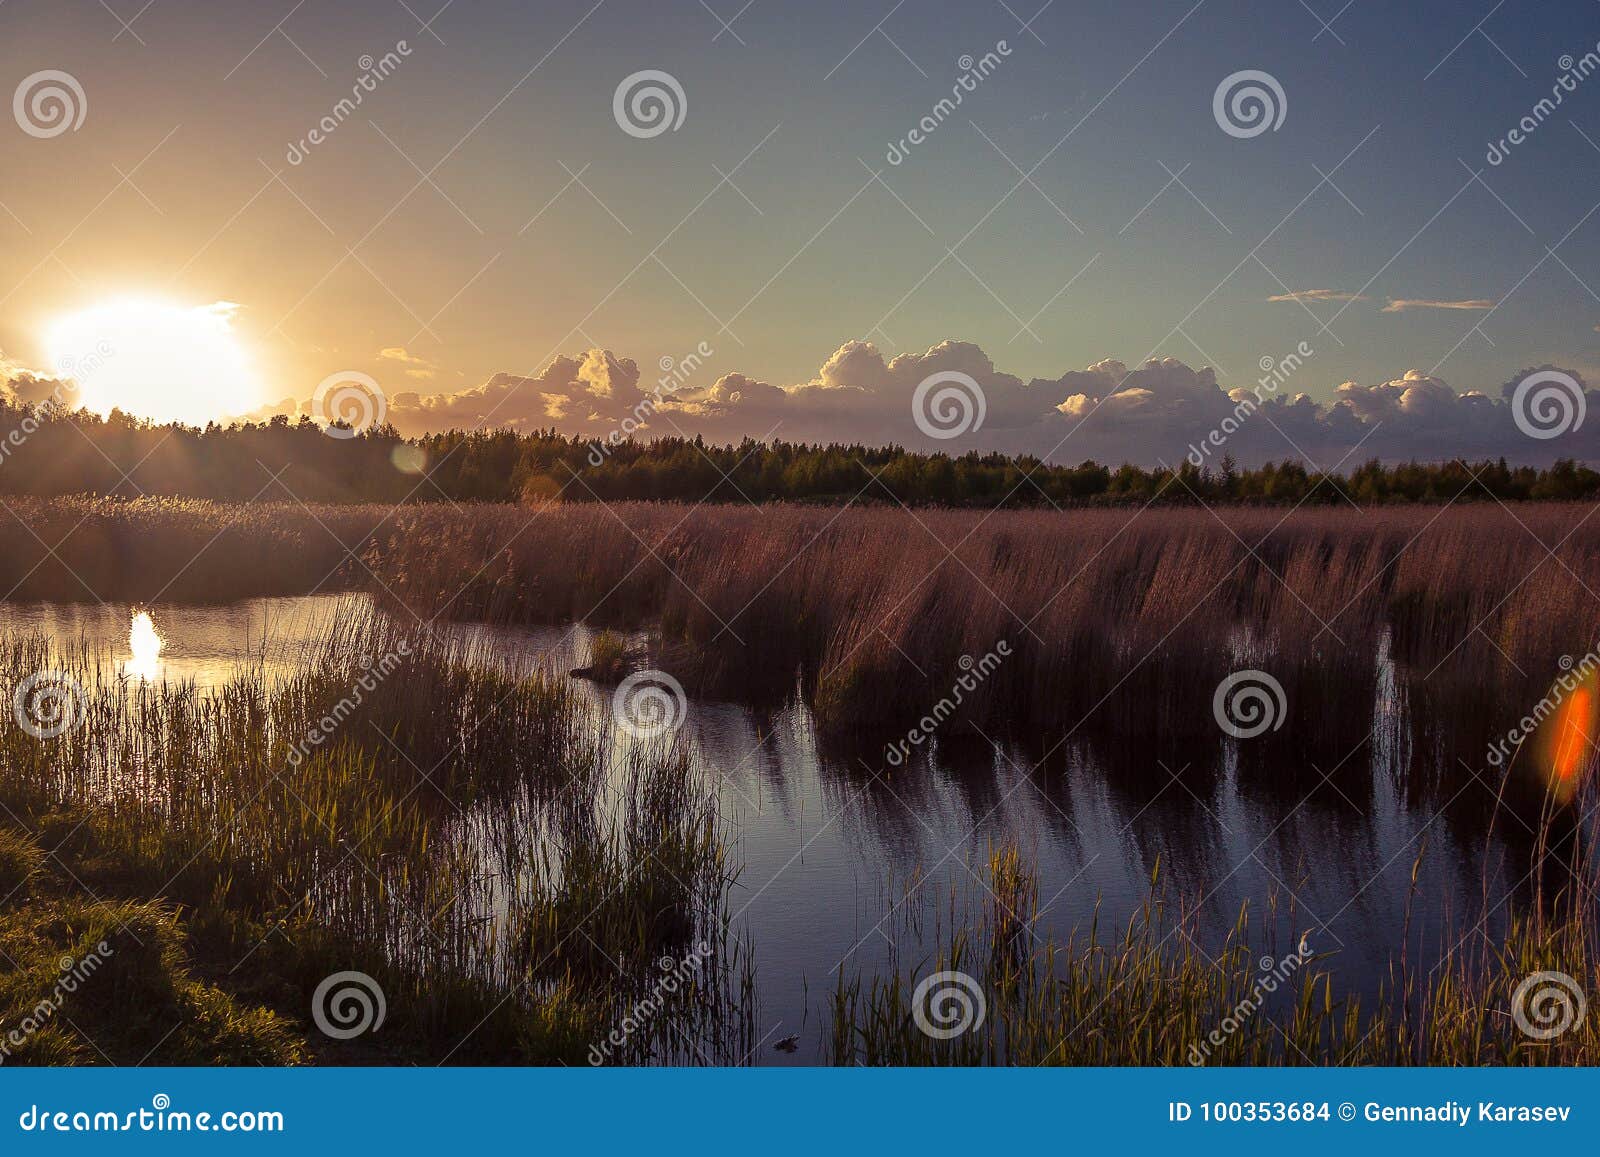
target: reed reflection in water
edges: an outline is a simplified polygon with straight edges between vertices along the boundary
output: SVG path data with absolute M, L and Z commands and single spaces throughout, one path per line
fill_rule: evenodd
M 993 844 L 1016 844 L 1038 874 L 1040 934 L 1063 940 L 1098 917 L 1107 927 L 1125 922 L 1146 898 L 1153 872 L 1198 910 L 1201 940 L 1226 937 L 1244 903 L 1267 914 L 1262 933 L 1292 944 L 1310 928 L 1342 990 L 1371 993 L 1404 946 L 1422 966 L 1445 949 L 1450 928 L 1487 916 L 1481 931 L 1492 939 L 1528 897 L 1528 832 L 1494 813 L 1488 788 L 1417 772 L 1409 674 L 1384 637 L 1366 681 L 1368 742 L 1313 775 L 1276 754 L 1264 760 L 1219 735 L 1211 744 L 1168 744 L 1157 735 L 1086 734 L 1043 758 L 1045 744 L 992 743 L 952 728 L 887 778 L 829 747 L 803 703 L 762 712 L 729 703 L 694 702 L 682 738 L 690 759 L 713 786 L 740 880 L 730 900 L 737 933 L 754 947 L 763 1032 L 778 1023 L 791 1033 L 818 1015 L 817 1000 L 839 973 L 918 966 L 932 957 L 952 896 L 970 896 Z M 362 595 L 250 601 L 221 607 L 0 606 L 0 631 L 47 635 L 58 647 L 113 655 L 133 688 L 190 681 L 212 689 L 246 673 L 274 684 L 313 659 L 333 624 L 370 611 Z M 546 839 L 536 809 L 491 816 L 487 796 L 458 810 L 440 802 L 452 838 L 439 854 L 477 860 L 484 934 L 502 930 L 512 902 L 501 853 L 509 839 L 535 845 Z M 477 663 L 509 673 L 564 674 L 588 661 L 593 635 L 586 629 L 443 624 L 437 629 Z M 612 732 L 609 787 L 624 785 L 633 739 L 612 724 L 609 689 L 571 680 L 594 725 Z M 621 790 L 601 790 L 604 807 L 626 808 Z M 389 860 L 382 871 L 403 874 L 407 865 Z

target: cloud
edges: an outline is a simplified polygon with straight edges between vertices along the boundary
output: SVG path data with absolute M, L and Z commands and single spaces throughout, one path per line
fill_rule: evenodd
M 1308 301 L 1331 302 L 1351 302 L 1368 300 L 1367 295 L 1328 289 L 1292 290 L 1278 295 L 1269 296 L 1267 302 L 1303 302 Z
M 1417 309 L 1454 310 L 1488 310 L 1496 308 L 1497 303 L 1491 300 L 1481 299 L 1455 300 L 1413 299 L 1391 299 L 1381 312 L 1396 313 Z
M 379 351 L 379 359 L 398 362 L 410 367 L 403 371 L 409 377 L 425 380 L 435 377 L 437 368 L 435 364 L 411 353 L 402 346 L 386 347 Z
M 55 399 L 70 407 L 76 406 L 79 396 L 78 386 L 70 378 L 47 372 L 31 369 L 9 358 L 0 350 L 0 401 L 10 405 L 35 405 Z
M 537 375 L 496 374 L 478 386 L 454 392 L 389 391 L 388 419 L 404 434 L 485 427 L 547 429 L 598 441 L 619 437 L 703 436 L 711 442 L 736 442 L 745 437 L 813 442 L 888 444 L 960 454 L 972 451 L 1037 455 L 1058 462 L 1176 464 L 1191 456 L 1213 464 L 1226 452 L 1243 465 L 1292 458 L 1312 469 L 1344 467 L 1375 457 L 1388 461 L 1500 457 L 1541 465 L 1561 456 L 1600 461 L 1600 420 L 1548 440 L 1529 437 L 1512 418 L 1515 385 L 1540 366 L 1519 371 L 1497 395 L 1457 391 L 1445 381 L 1417 369 L 1375 384 L 1333 380 L 1309 346 L 1266 368 L 1257 380 L 1223 381 L 1215 370 L 1166 357 L 1131 366 L 1112 358 L 1050 378 L 1023 379 L 999 369 L 979 345 L 954 340 L 888 358 L 870 341 L 851 340 L 838 347 L 809 379 L 783 386 L 739 370 L 712 377 L 699 354 L 647 377 L 637 362 L 600 348 L 556 357 Z M 1600 393 L 1589 393 L 1581 372 L 1566 368 L 1586 407 L 1600 409 Z M 932 420 L 939 392 L 947 391 L 944 425 Z M 308 409 L 302 400 L 274 408 L 290 414 Z M 954 425 L 956 437 L 935 437 Z

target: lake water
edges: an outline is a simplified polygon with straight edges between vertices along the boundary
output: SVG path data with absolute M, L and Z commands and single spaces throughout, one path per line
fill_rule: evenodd
M 930 742 L 906 765 L 875 777 L 873 768 L 823 757 L 808 711 L 800 706 L 757 714 L 737 704 L 692 702 L 685 728 L 693 754 L 714 778 L 739 874 L 730 902 L 735 931 L 753 945 L 758 985 L 761 1063 L 813 1063 L 827 1022 L 826 998 L 843 972 L 869 974 L 894 962 L 914 972 L 929 963 L 935 937 L 951 909 L 979 899 L 990 845 L 1013 840 L 1036 865 L 1042 914 L 1039 932 L 1062 940 L 1096 916 L 1113 934 L 1144 901 L 1156 866 L 1174 896 L 1198 906 L 1201 948 L 1213 952 L 1245 903 L 1253 910 L 1252 944 L 1260 953 L 1283 953 L 1305 934 L 1341 988 L 1372 994 L 1399 952 L 1416 852 L 1426 843 L 1411 917 L 1412 960 L 1429 961 L 1485 915 L 1492 936 L 1515 903 L 1518 872 L 1501 870 L 1498 843 L 1430 806 L 1409 805 L 1397 787 L 1394 745 L 1376 740 L 1354 756 L 1370 767 L 1370 791 L 1325 786 L 1300 803 L 1245 790 L 1229 759 L 1203 778 L 1175 767 L 1129 776 L 1085 743 L 1038 772 L 1020 751 L 983 744 Z M 151 677 L 215 686 L 251 664 L 271 678 L 314 653 L 330 620 L 363 609 L 364 595 L 332 595 L 150 609 L 164 644 Z M 38 605 L 0 604 L 0 629 L 33 632 L 129 658 L 130 607 L 123 605 Z M 591 636 L 585 628 L 525 629 L 457 625 L 443 628 L 475 643 L 489 662 L 563 675 L 587 661 Z M 575 681 L 599 726 L 610 726 L 610 690 Z M 1399 709 L 1388 676 L 1373 707 L 1376 720 Z M 771 1041 L 800 1032 L 800 1052 L 775 1052 Z

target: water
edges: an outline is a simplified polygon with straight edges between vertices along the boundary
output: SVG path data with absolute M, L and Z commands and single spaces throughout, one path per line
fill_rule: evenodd
M 1146 897 L 1156 868 L 1174 896 L 1198 907 L 1200 948 L 1214 952 L 1244 904 L 1251 905 L 1254 947 L 1282 955 L 1305 934 L 1340 988 L 1372 995 L 1400 950 L 1416 853 L 1426 843 L 1410 922 L 1412 960 L 1429 961 L 1481 918 L 1492 936 L 1516 903 L 1519 872 L 1503 870 L 1497 840 L 1431 805 L 1410 805 L 1396 786 L 1399 745 L 1382 724 L 1399 710 L 1394 673 L 1381 652 L 1375 740 L 1355 756 L 1371 765 L 1367 791 L 1324 785 L 1302 800 L 1246 791 L 1231 759 L 1198 778 L 1145 754 L 1072 747 L 1040 772 L 1021 751 L 983 744 L 930 741 L 904 766 L 876 777 L 860 764 L 823 756 L 809 713 L 802 705 L 759 714 L 735 704 L 692 702 L 685 733 L 695 756 L 713 776 L 740 872 L 730 903 L 736 932 L 753 945 L 760 1004 L 757 1025 L 762 1063 L 809 1063 L 826 1020 L 825 999 L 840 978 L 896 965 L 914 972 L 930 964 L 936 937 L 950 914 L 985 898 L 981 881 L 992 844 L 1014 841 L 1038 869 L 1041 935 L 1063 939 L 1099 914 L 1101 928 L 1115 934 Z M 144 677 L 216 686 L 248 667 L 276 679 L 316 652 L 328 622 L 364 609 L 364 595 L 331 595 L 151 609 L 162 650 L 136 668 Z M 47 633 L 61 646 L 82 646 L 132 660 L 127 605 L 0 605 L 0 630 Z M 486 662 L 563 676 L 588 660 L 588 629 L 532 629 L 453 625 L 441 629 L 472 643 Z M 600 726 L 611 726 L 610 690 L 577 680 L 576 687 Z M 799 1031 L 804 1046 L 797 1054 L 775 1052 L 770 1042 Z M 1118 770 L 1128 758 L 1141 764 L 1138 776 Z

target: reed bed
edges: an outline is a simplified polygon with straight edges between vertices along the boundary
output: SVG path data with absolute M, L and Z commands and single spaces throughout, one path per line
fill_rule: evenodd
M 1338 766 L 1372 734 L 1374 704 L 1383 693 L 1409 701 L 1407 744 L 1435 773 L 1463 758 L 1480 770 L 1488 743 L 1548 691 L 1564 656 L 1578 661 L 1600 638 L 1600 522 L 1576 505 L 1375 508 L 1013 512 L 723 506 L 632 505 L 405 509 L 380 527 L 364 552 L 378 598 L 417 615 L 545 624 L 583 618 L 600 626 L 655 626 L 662 637 L 659 662 L 702 693 L 751 700 L 804 695 L 832 740 L 877 742 L 921 717 L 977 659 L 1005 640 L 1012 655 L 963 699 L 954 727 L 1045 739 L 1042 749 L 1083 732 L 1222 749 L 1212 710 L 1212 692 L 1228 673 L 1249 667 L 1268 671 L 1285 689 L 1285 718 L 1245 753 L 1258 764 Z
M 1335 766 L 1367 737 L 1380 681 L 1399 679 L 1419 768 L 1415 789 L 1460 758 L 1477 767 L 1489 742 L 1548 690 L 1563 656 L 1578 660 L 1600 637 L 1600 525 L 1583 505 L 1548 503 L 1284 510 L 1261 508 L 973 512 L 969 511 L 646 504 L 403 506 L 222 505 L 185 500 L 19 499 L 0 525 L 0 586 L 11 598 L 217 600 L 333 589 L 365 588 L 402 619 L 591 624 L 657 632 L 657 653 L 647 657 L 703 694 L 760 702 L 806 696 L 830 742 L 872 745 L 914 723 L 979 658 L 1004 640 L 1011 656 L 964 697 L 953 728 L 1045 739 L 1042 750 L 1079 733 L 1216 745 L 1210 695 L 1227 674 L 1248 666 L 1268 671 L 1287 691 L 1284 723 L 1251 745 L 1251 758 Z M 602 676 L 617 678 L 637 657 L 612 655 Z
M 1486 747 L 1549 689 L 1562 660 L 1590 653 L 1600 629 L 1600 524 L 1580 505 L 1262 509 L 1133 509 L 1048 512 L 624 504 L 425 506 L 222 505 L 187 500 L 19 499 L 0 525 L 0 582 L 13 598 L 210 600 L 360 587 L 405 618 L 650 628 L 659 636 L 655 655 L 607 654 L 600 676 L 614 679 L 642 661 L 669 669 L 698 693 L 769 703 L 800 694 L 813 703 L 827 742 L 872 749 L 918 720 L 976 660 L 1004 640 L 1011 655 L 964 697 L 949 729 L 1038 741 L 1041 754 L 1083 733 L 1186 746 L 1196 767 L 1222 756 L 1209 697 L 1231 671 L 1264 669 L 1285 688 L 1285 720 L 1242 753 L 1260 779 L 1282 762 L 1360 772 L 1350 753 L 1367 740 L 1382 680 L 1408 703 L 1406 747 L 1417 757 L 1407 790 L 1427 795 L 1449 781 L 1461 760 L 1480 770 Z
M 11 687 L 42 670 L 79 687 L 77 724 L 54 738 L 35 736 L 9 711 L 0 714 L 0 803 L 23 832 L 0 842 L 0 877 L 25 897 L 33 881 L 50 882 L 37 902 L 1 916 L 20 927 L 89 894 L 114 915 L 130 904 L 169 948 L 158 971 L 170 977 L 203 976 L 293 1045 L 276 1060 L 381 1058 L 419 1061 L 577 1063 L 654 981 L 654 960 L 705 944 L 705 963 L 674 1005 L 678 1013 L 632 1035 L 613 1060 L 696 1052 L 729 1060 L 748 1053 L 752 1009 L 735 998 L 752 985 L 747 954 L 730 933 L 722 910 L 732 875 L 708 788 L 684 752 L 669 748 L 618 751 L 582 715 L 567 684 L 488 668 L 468 649 L 373 616 L 331 627 L 317 657 L 278 682 L 249 671 L 213 691 L 131 682 L 103 655 L 58 652 L 42 638 L 0 638 L 0 684 Z M 377 978 L 387 996 L 390 1018 L 379 1040 L 342 1048 L 305 1025 L 312 989 L 328 974 L 356 968 Z
M 229 504 L 196 499 L 82 497 L 49 499 L 18 496 L 7 497 L 0 520 L 0 598 L 13 600 L 222 602 L 248 597 L 310 593 L 314 589 L 346 589 L 351 585 L 349 549 L 358 549 L 387 512 L 387 507 L 320 504 L 312 507 L 291 501 L 263 474 L 261 502 Z M 283 479 L 293 485 L 292 472 Z

